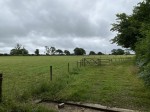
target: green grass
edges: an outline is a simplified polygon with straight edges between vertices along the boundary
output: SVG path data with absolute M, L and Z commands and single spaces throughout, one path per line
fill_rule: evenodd
M 0 104 L 0 112 L 57 112 L 53 110 L 40 105 L 38 105 L 30 103 L 21 103 L 10 101 L 6 101 L 8 102 L 4 102 Z
M 143 85 L 143 81 L 138 78 L 137 74 L 132 74 L 135 73 L 134 67 L 132 62 L 127 62 L 125 63 L 113 64 L 108 66 L 96 67 L 86 67 L 82 72 L 77 80 L 72 82 L 73 83 L 62 91 L 59 96 L 63 95 L 61 96 L 66 100 L 71 100 L 85 102 L 99 103 L 105 105 L 112 107 L 119 107 L 132 109 L 141 110 L 150 110 L 150 106 L 149 108 L 150 103 L 149 98 L 150 100 L 150 90 Z
M 118 59 L 115 63 L 115 59 L 121 58 L 126 56 L 100 56 L 102 57 L 96 56 L 89 56 L 96 59 L 96 57 L 103 58 L 113 58 L 113 62 L 109 65 L 97 66 L 90 66 L 82 67 L 78 69 L 76 67 L 76 62 L 82 59 L 82 56 L 32 56 L 26 56 L 24 57 L 22 56 L 19 57 L 15 56 L 12 57 L 0 57 L 0 72 L 3 72 L 4 76 L 3 83 L 3 100 L 7 102 L 7 100 L 18 102 L 27 102 L 33 99 L 42 98 L 46 98 L 54 100 L 71 101 L 77 101 L 84 102 L 97 103 L 108 106 L 113 107 L 118 107 L 132 109 L 147 111 L 150 110 L 150 89 L 145 87 L 143 81 L 139 79 L 137 73 L 137 69 L 134 65 L 132 61 L 127 60 L 121 63 Z M 49 67 L 51 64 L 53 67 L 53 81 L 50 81 L 49 72 Z M 67 70 L 67 65 L 69 61 L 70 65 L 70 74 Z

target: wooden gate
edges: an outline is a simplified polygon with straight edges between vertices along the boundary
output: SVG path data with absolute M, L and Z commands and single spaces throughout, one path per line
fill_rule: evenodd
M 84 58 L 79 61 L 79 62 L 81 66 L 92 65 L 101 65 L 110 64 L 111 61 L 112 63 L 112 59 L 107 59 L 93 58 Z

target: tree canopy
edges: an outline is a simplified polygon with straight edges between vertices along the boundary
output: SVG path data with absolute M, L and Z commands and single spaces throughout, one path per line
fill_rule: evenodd
M 64 50 L 65 55 L 70 55 L 70 52 L 68 50 Z
M 35 51 L 35 55 L 37 55 L 38 57 L 39 53 L 39 49 L 36 49 Z
M 28 53 L 28 49 L 27 51 L 24 47 L 23 48 L 21 44 L 16 44 L 15 48 L 10 50 L 10 55 L 27 55 Z
M 93 51 L 91 51 L 90 50 L 89 55 L 95 55 L 97 54 Z
M 97 55 L 105 55 L 101 52 L 98 52 Z
M 128 15 L 124 13 L 119 14 L 115 15 L 117 16 L 116 23 L 113 23 L 112 26 L 111 31 L 116 31 L 117 33 L 117 35 L 112 39 L 112 43 L 116 43 L 121 46 L 127 48 L 132 48 L 130 49 L 135 50 L 136 45 L 137 41 L 141 39 L 141 38 L 145 38 L 145 35 L 140 31 L 143 29 L 145 29 L 145 25 L 143 25 L 149 23 L 150 17 L 150 0 L 146 0 L 140 3 L 134 8 L 133 13 L 132 15 Z
M 55 47 L 51 47 L 45 46 L 46 54 L 47 55 L 54 55 L 56 50 L 56 48 Z
M 121 55 L 125 54 L 124 50 L 120 49 L 114 49 L 110 52 L 112 52 L 112 55 Z
M 64 53 L 63 52 L 61 49 L 57 49 L 56 51 L 59 55 Z
M 74 54 L 77 55 L 85 55 L 86 53 L 86 51 L 82 48 L 78 48 L 78 47 L 74 49 Z

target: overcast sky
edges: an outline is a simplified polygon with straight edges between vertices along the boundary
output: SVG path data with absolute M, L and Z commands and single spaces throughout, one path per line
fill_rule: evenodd
M 0 53 L 9 53 L 11 49 L 15 47 L 16 43 L 22 44 L 30 53 L 34 53 L 35 49 L 40 49 L 40 53 L 44 53 L 45 49 L 44 46 L 52 46 L 57 49 L 70 50 L 71 53 L 75 47 L 79 47 L 83 48 L 88 52 L 92 50 L 96 52 L 100 51 L 104 53 L 110 53 L 111 50 L 115 48 L 120 48 L 116 45 L 111 43 L 110 41 L 116 34 L 110 31 L 111 24 L 115 22 L 116 17 L 115 14 L 124 12 L 128 14 L 132 14 L 133 6 L 135 6 L 142 0 L 0 0 Z

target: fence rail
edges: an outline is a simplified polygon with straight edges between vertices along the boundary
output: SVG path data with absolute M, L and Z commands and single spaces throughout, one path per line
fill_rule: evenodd
M 127 60 L 131 60 L 133 58 L 128 57 L 126 58 L 112 58 L 108 59 L 98 58 L 83 58 L 79 61 L 77 61 L 77 66 L 78 68 L 80 64 L 80 68 L 81 66 L 92 65 L 99 65 L 97 66 L 103 65 L 107 65 L 113 62 L 122 62 Z

